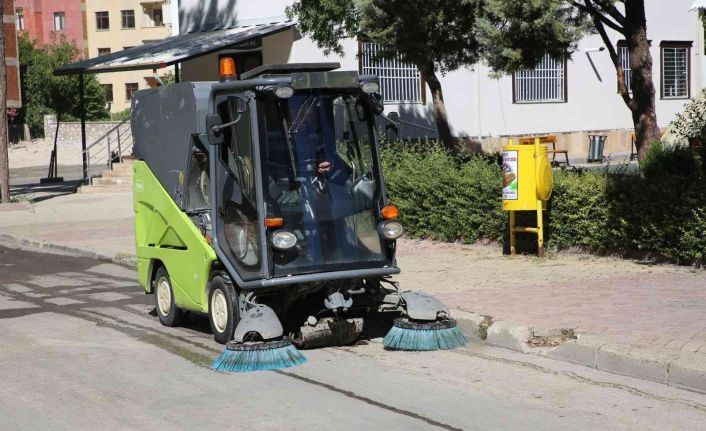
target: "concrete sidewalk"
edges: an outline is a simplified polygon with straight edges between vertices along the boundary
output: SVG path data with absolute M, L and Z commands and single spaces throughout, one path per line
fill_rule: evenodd
M 120 193 L 93 195 L 85 195 L 59 189 L 48 192 L 41 190 L 35 193 L 29 192 L 27 198 L 31 201 L 18 204 L 0 205 L 0 238 L 12 239 L 37 246 L 44 246 L 82 253 L 90 257 L 98 257 L 104 260 L 129 261 L 134 258 L 135 252 L 132 195 L 128 193 Z
M 549 356 L 603 370 L 706 392 L 706 272 L 691 268 L 569 254 L 562 254 L 541 260 L 531 257 L 504 257 L 499 246 L 469 246 L 421 241 L 401 240 L 398 245 L 398 262 L 403 271 L 398 278 L 403 288 L 426 291 L 436 295 L 454 309 L 464 329 L 472 335 L 491 344 L 525 352 Z M 134 232 L 131 193 L 90 195 L 70 194 L 51 194 L 38 197 L 36 203 L 0 206 L 0 239 L 65 250 L 99 259 L 134 264 Z

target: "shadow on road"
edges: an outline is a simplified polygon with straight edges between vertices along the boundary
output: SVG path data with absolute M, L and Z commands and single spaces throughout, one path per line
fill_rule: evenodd
M 11 195 L 19 200 L 31 203 L 37 203 L 58 197 L 76 193 L 77 188 L 81 185 L 81 181 L 75 180 L 73 181 L 65 181 L 60 183 L 48 184 L 44 184 L 35 182 L 11 185 L 10 189 Z

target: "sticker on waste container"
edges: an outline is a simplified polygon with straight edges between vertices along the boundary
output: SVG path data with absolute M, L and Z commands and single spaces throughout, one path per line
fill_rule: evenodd
M 503 157 L 503 166 L 502 164 L 503 175 L 502 184 L 503 182 L 502 199 L 505 200 L 518 200 L 518 151 L 505 151 L 502 153 Z

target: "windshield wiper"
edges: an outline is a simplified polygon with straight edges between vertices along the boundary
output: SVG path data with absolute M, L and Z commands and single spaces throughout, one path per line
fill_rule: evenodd
M 286 138 L 289 153 L 291 166 L 292 170 L 294 183 L 296 183 L 297 174 L 296 165 L 294 157 L 294 151 L 292 142 L 292 138 L 289 131 L 287 129 L 287 125 L 286 118 L 282 118 L 282 125 L 285 132 L 285 140 Z M 294 187 L 294 184 L 290 184 L 290 187 Z
M 298 131 L 299 127 L 308 119 L 311 112 L 311 108 L 313 107 L 317 100 L 317 96 L 308 96 L 305 100 L 303 104 L 300 108 L 295 118 L 287 131 L 287 134 L 290 140 Z M 304 111 L 303 116 L 302 111 Z

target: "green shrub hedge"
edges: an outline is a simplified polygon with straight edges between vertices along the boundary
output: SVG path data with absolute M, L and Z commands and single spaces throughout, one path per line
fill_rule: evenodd
M 679 263 L 702 263 L 706 261 L 706 181 L 701 164 L 701 156 L 688 149 L 668 149 L 656 144 L 644 164 L 643 176 L 623 170 L 619 173 L 555 171 L 554 191 L 546 215 L 546 245 L 557 250 L 576 246 L 590 251 L 637 252 L 666 258 Z M 400 208 L 401 218 L 408 236 L 471 243 L 484 239 L 500 241 L 506 237 L 507 216 L 501 209 L 501 168 L 496 155 L 453 156 L 432 143 L 403 144 L 398 142 L 383 145 L 382 160 L 389 199 Z M 518 219 L 519 223 L 536 223 L 531 212 Z

